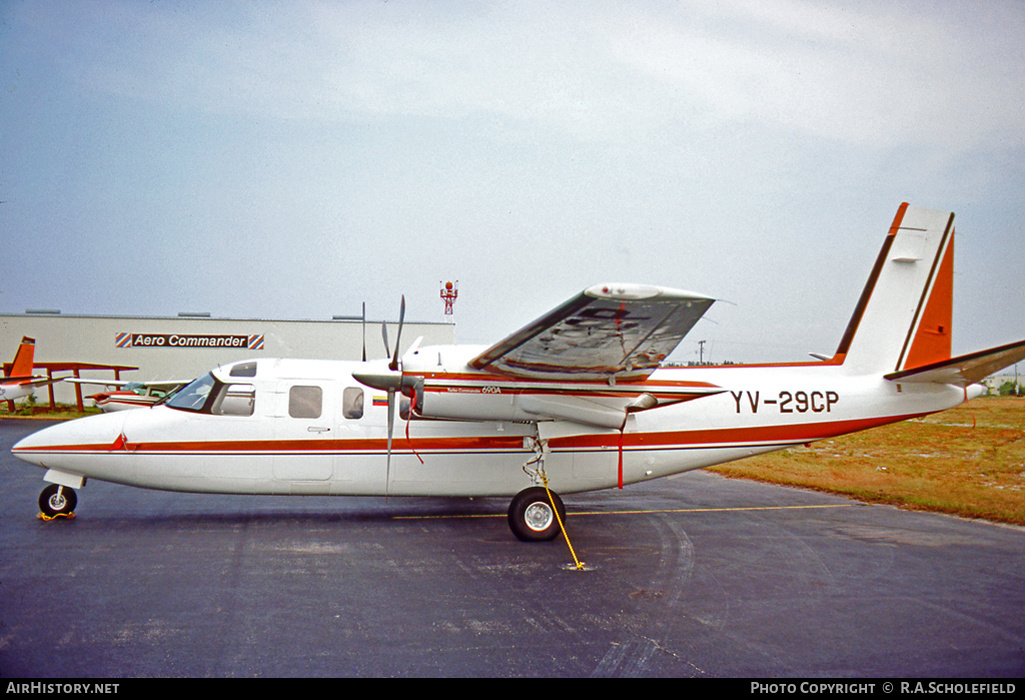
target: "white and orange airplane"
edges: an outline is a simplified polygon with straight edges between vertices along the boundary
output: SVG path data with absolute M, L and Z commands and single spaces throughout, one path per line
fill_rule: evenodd
M 35 338 L 22 337 L 11 366 L 10 374 L 0 378 L 0 401 L 11 401 L 31 395 L 39 387 L 62 380 L 32 374 L 34 367 Z
M 414 346 L 399 357 L 399 342 L 391 358 L 367 362 L 256 359 L 216 368 L 154 408 L 89 417 L 50 427 L 22 439 L 11 450 L 18 457 L 45 469 L 40 507 L 47 518 L 74 510 L 77 489 L 90 478 L 153 489 L 209 493 L 512 497 L 508 518 L 511 529 L 521 540 L 547 540 L 557 536 L 565 512 L 559 494 L 618 487 L 946 410 L 982 393 L 978 380 L 1025 357 L 1025 340 L 952 359 L 953 214 L 901 205 L 845 334 L 832 358 L 808 363 L 667 368 L 659 366 L 713 302 L 712 298 L 679 290 L 623 284 L 593 286 L 492 347 Z M 401 403 L 403 426 L 394 434 L 395 403 Z

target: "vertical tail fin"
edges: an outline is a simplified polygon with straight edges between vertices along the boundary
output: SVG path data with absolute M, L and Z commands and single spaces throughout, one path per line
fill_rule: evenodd
M 899 209 L 861 297 L 837 351 L 836 359 L 842 360 L 844 367 L 859 373 L 886 373 L 911 369 L 950 358 L 953 278 L 953 213 L 912 207 L 905 203 Z
M 11 367 L 10 376 L 21 377 L 28 377 L 32 375 L 34 363 L 34 349 L 35 341 L 33 338 L 23 337 L 17 351 Z

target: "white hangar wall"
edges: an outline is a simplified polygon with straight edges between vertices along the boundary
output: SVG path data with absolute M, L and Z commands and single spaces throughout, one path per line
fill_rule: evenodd
M 186 316 L 166 317 L 122 317 L 27 313 L 23 314 L 0 314 L 0 361 L 11 363 L 23 335 L 35 339 L 35 363 L 74 362 L 135 366 L 138 370 L 122 372 L 121 379 L 135 380 L 192 379 L 219 365 L 240 360 L 278 357 L 320 359 L 360 360 L 362 354 L 364 327 L 360 320 L 286 320 L 234 319 Z M 454 324 L 448 323 L 407 322 L 402 329 L 403 351 L 420 335 L 423 345 L 449 345 L 455 342 Z M 368 322 L 365 329 L 368 359 L 386 357 L 380 321 Z M 54 385 L 55 400 L 64 403 L 75 403 L 74 385 L 60 382 Z M 114 372 L 81 370 L 81 377 L 111 379 Z M 398 328 L 397 323 L 388 323 L 388 339 L 394 344 Z M 36 391 L 36 399 L 40 402 L 48 401 L 48 390 L 43 387 Z M 101 391 L 103 387 L 87 385 L 82 387 L 84 396 Z M 71 372 L 60 372 L 61 376 L 72 376 Z

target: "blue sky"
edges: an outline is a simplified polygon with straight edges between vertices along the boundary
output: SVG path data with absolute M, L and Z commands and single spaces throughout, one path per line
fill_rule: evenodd
M 620 280 L 678 287 L 721 298 L 673 357 L 695 359 L 700 339 L 712 361 L 798 360 L 834 350 L 900 202 L 956 212 L 954 352 L 964 352 L 1025 338 L 1025 55 L 1025 4 L 1018 2 L 439 2 L 399 0 L 364 2 L 60 2 L 0 0 L 0 229 L 7 263 L 0 287 L 0 312 L 55 307 L 65 313 L 172 315 L 184 310 L 247 318 L 329 318 L 336 313 L 394 319 L 404 293 L 410 320 L 442 320 L 441 281 L 459 280 L 455 333 L 461 343 L 493 343 L 592 283 Z

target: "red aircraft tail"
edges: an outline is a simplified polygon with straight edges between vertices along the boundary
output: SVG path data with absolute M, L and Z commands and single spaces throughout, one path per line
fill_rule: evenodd
M 10 376 L 15 377 L 27 378 L 32 376 L 34 361 L 34 349 L 35 341 L 33 338 L 23 337 L 15 356 L 11 369 Z

